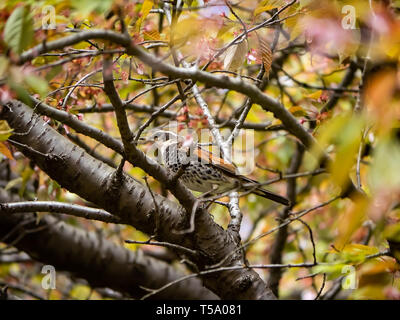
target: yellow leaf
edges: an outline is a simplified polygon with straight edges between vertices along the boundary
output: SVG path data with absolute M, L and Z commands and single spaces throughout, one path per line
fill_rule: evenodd
M 370 260 L 369 264 L 365 264 L 362 271 L 363 271 L 363 275 L 370 275 L 383 273 L 392 272 L 398 271 L 400 267 L 396 262 L 396 261 L 391 258 L 387 257 L 379 257 L 379 259 L 374 260 Z
M 145 40 L 160 40 L 160 35 L 158 31 L 156 30 L 152 30 L 148 31 L 145 31 L 143 34 Z
M 392 100 L 396 89 L 396 72 L 392 70 L 388 71 L 384 70 L 377 73 L 371 77 L 366 85 L 365 98 L 365 102 L 369 115 L 374 122 L 376 122 L 380 129 L 384 131 L 389 130 L 394 125 L 393 120 L 399 116 L 400 112 Z
M 256 16 L 262 13 L 263 12 L 271 10 L 277 8 L 283 4 L 285 3 L 281 0 L 263 0 L 265 1 L 261 1 L 257 8 L 256 8 L 254 12 L 254 16 Z
M 379 252 L 379 250 L 378 248 L 365 245 L 361 244 L 346 244 L 342 251 L 342 252 L 347 253 L 361 255 L 370 255 L 375 254 Z
M 5 141 L 12 135 L 13 129 L 10 128 L 6 120 L 1 120 L 0 123 L 0 141 Z
M 371 188 L 374 192 L 378 192 L 383 189 L 386 190 L 398 190 L 400 183 L 400 175 L 398 173 L 400 169 L 400 145 L 395 139 L 388 137 L 380 138 L 380 143 L 374 148 L 373 157 L 374 160 L 370 168 L 369 177 Z M 400 233 L 399 238 L 400 240 Z
M 236 72 L 242 65 L 245 59 L 247 52 L 247 45 L 245 41 L 243 41 L 238 44 L 232 46 L 227 49 L 226 55 L 224 61 L 224 69 L 230 71 Z
M 306 96 L 306 97 L 311 99 L 318 100 L 321 96 L 323 92 L 321 91 L 323 90 L 319 90 L 311 94 L 307 95 Z
M 298 106 L 291 106 L 293 107 L 289 108 L 289 112 L 293 114 L 295 116 L 306 116 L 307 114 L 306 112 L 302 107 Z
M 342 250 L 349 241 L 351 237 L 354 233 L 361 225 L 366 215 L 366 212 L 368 208 L 369 202 L 365 197 L 357 198 L 354 203 L 352 203 L 348 209 L 341 218 L 338 225 L 338 230 L 339 234 L 335 242 L 335 246 L 338 250 Z
M 74 287 L 70 292 L 70 296 L 74 299 L 80 300 L 84 300 L 88 298 L 90 296 L 91 290 L 88 286 L 79 284 L 75 286 Z
M 360 118 L 351 118 L 341 130 L 342 131 L 337 132 L 334 138 L 337 145 L 335 160 L 330 162 L 328 170 L 332 173 L 332 180 L 340 187 L 344 187 L 345 182 L 349 179 L 348 177 L 352 168 L 356 161 L 356 157 L 360 144 L 362 132 L 363 120 Z
M 271 126 L 275 126 L 282 125 L 282 124 L 281 120 L 277 119 L 274 119 L 271 124 Z
M 9 159 L 13 160 L 13 157 L 11 152 L 5 144 L 4 142 L 0 142 L 0 153 L 1 153 L 7 157 Z
M 302 22 L 301 15 L 297 15 L 296 13 L 300 11 L 300 7 L 299 3 L 289 7 L 285 14 L 285 12 L 284 11 L 282 18 L 286 18 L 285 19 L 283 23 L 286 28 L 289 29 L 290 35 L 290 37 L 289 41 L 293 40 L 302 34 L 303 31 L 303 27 L 304 23 Z
M 6 190 L 6 191 L 11 189 L 15 187 L 21 183 L 22 183 L 23 180 L 22 177 L 17 177 L 19 178 L 16 178 L 12 180 L 10 180 L 7 184 L 4 189 Z
M 386 297 L 383 289 L 381 285 L 377 284 L 379 285 L 368 285 L 353 291 L 350 297 L 354 300 L 385 300 Z
M 267 5 L 265 6 L 257 7 L 254 12 L 254 16 L 256 16 L 262 13 L 263 12 L 271 10 L 278 7 L 279 6 L 273 5 Z
M 193 40 L 201 34 L 200 30 L 204 29 L 204 22 L 194 15 L 189 16 L 189 17 L 179 20 L 174 29 L 173 40 L 175 46 L 180 46 L 185 44 L 189 39 Z M 166 38 L 162 40 L 167 40 Z
M 136 32 L 139 32 L 140 30 L 141 25 L 146 18 L 152 8 L 154 4 L 154 1 L 152 0 L 145 0 L 142 5 L 142 7 L 140 13 L 140 17 L 136 22 L 135 27 L 136 25 Z

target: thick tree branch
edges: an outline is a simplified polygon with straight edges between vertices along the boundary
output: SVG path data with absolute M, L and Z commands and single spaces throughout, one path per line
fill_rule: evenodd
M 187 229 L 188 220 L 185 212 L 179 205 L 155 194 L 158 210 L 154 206 L 154 201 L 149 191 L 142 185 L 129 176 L 125 174 L 118 187 L 117 193 L 111 186 L 114 169 L 88 155 L 84 151 L 62 136 L 36 116 L 28 106 L 16 101 L 11 101 L 7 106 L 3 106 L 0 115 L 0 119 L 6 119 L 17 134 L 10 137 L 19 143 L 18 148 L 52 178 L 58 182 L 61 186 L 121 218 L 121 223 L 127 223 L 149 234 L 154 234 L 156 218 L 159 222 L 157 233 L 158 240 L 177 244 L 197 251 L 199 255 L 195 257 L 189 257 L 201 271 L 205 266 L 216 264 L 238 247 L 229 234 L 216 224 L 205 209 L 200 209 L 195 218 L 195 232 L 188 234 L 174 233 L 170 230 L 182 230 Z M 205 285 L 223 298 L 234 299 L 273 299 L 274 297 L 255 271 L 248 269 L 241 270 L 229 270 L 216 274 L 206 276 L 203 280 Z M 242 263 L 242 254 L 231 257 L 224 265 L 236 265 Z M 145 160 L 149 171 L 163 170 L 158 175 L 164 176 L 166 170 Z M 189 191 L 189 196 L 185 201 L 188 206 L 194 198 Z M 148 158 L 142 153 L 144 159 Z
M 139 298 L 147 292 L 140 287 L 157 288 L 182 277 L 182 274 L 167 264 L 147 256 L 140 250 L 136 251 L 128 250 L 113 243 L 92 232 L 85 231 L 59 221 L 51 216 L 44 216 L 37 225 L 32 213 L 18 214 L 11 214 L 1 206 L 0 215 L 0 238 L 2 242 L 12 244 L 20 250 L 24 251 L 40 262 L 53 265 L 56 269 L 71 272 L 76 276 L 86 279 L 93 287 L 108 287 L 128 294 L 134 297 Z M 202 286 L 201 282 L 197 279 L 192 279 L 175 287 L 153 298 L 160 299 L 214 299 L 217 297 Z M 0 203 L 18 200 L 16 196 L 12 197 L 0 188 Z M 7 206 L 15 208 L 26 203 L 15 202 Z M 33 222 L 23 224 L 29 217 Z M 29 232 L 33 229 L 40 230 L 36 232 Z M 17 230 L 10 235 L 12 229 Z

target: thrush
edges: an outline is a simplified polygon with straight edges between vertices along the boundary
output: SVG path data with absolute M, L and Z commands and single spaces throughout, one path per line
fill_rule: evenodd
M 249 178 L 239 174 L 235 166 L 212 153 L 203 149 L 196 144 L 185 145 L 185 139 L 182 137 L 170 131 L 158 130 L 151 135 L 147 140 L 156 143 L 162 163 L 171 173 L 176 174 L 181 168 L 184 170 L 180 178 L 185 186 L 194 191 L 205 192 L 212 194 L 222 194 L 230 191 L 249 192 L 271 200 L 278 203 L 288 206 L 290 201 L 282 196 L 262 188 L 258 182 Z

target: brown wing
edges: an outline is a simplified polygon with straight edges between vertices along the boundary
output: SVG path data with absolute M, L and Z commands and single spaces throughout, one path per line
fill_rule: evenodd
M 212 153 L 199 147 L 194 149 L 194 154 L 196 155 L 204 162 L 212 164 L 225 172 L 230 175 L 235 175 L 237 174 L 237 170 L 235 166 Z
M 222 171 L 227 175 L 231 177 L 237 178 L 244 184 L 249 184 L 245 189 L 250 190 L 254 193 L 258 195 L 282 204 L 286 206 L 290 206 L 290 201 L 284 197 L 272 192 L 265 189 L 259 186 L 257 187 L 259 183 L 256 181 L 247 177 L 238 174 L 236 167 L 232 164 L 225 161 L 221 158 L 206 150 L 199 148 L 195 148 L 194 154 L 198 156 L 202 161 L 212 164 L 218 168 Z M 255 186 L 250 186 L 253 184 Z

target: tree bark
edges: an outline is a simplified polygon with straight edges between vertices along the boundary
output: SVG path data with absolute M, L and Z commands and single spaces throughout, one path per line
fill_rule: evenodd
M 12 197 L 4 189 L 0 189 L 0 240 L 28 253 L 32 258 L 46 264 L 53 265 L 57 271 L 69 271 L 78 277 L 86 279 L 92 287 L 108 287 L 136 298 L 140 298 L 147 293 L 143 288 L 158 288 L 185 275 L 168 264 L 148 256 L 141 250 L 133 251 L 119 246 L 97 234 L 79 229 L 63 222 L 50 215 L 43 217 L 37 225 L 34 213 L 14 214 L 1 213 L 1 203 L 19 201 L 17 196 Z M 192 278 L 178 283 L 151 297 L 155 299 L 217 299 L 215 295 L 204 287 L 199 279 Z
M 197 251 L 196 256 L 184 257 L 195 263 L 199 270 L 204 270 L 206 266 L 216 264 L 237 249 L 237 244 L 229 232 L 222 229 L 205 210 L 200 210 L 201 214 L 196 215 L 194 232 L 189 234 L 181 234 L 172 231 L 187 229 L 189 221 L 185 210 L 177 204 L 159 195 L 155 194 L 156 207 L 151 194 L 146 187 L 125 173 L 122 178 L 118 178 L 114 169 L 87 154 L 84 150 L 75 145 L 53 129 L 48 125 L 26 105 L 18 101 L 13 100 L 0 110 L 0 119 L 6 119 L 15 132 L 11 139 L 18 148 L 39 167 L 64 188 L 95 204 L 113 214 L 121 218 L 121 223 L 129 224 L 151 236 L 157 230 L 156 239 L 180 245 Z M 223 299 L 272 299 L 276 298 L 254 270 L 244 268 L 240 270 L 232 270 L 209 274 L 203 277 L 204 285 Z M 224 265 L 243 265 L 243 257 L 240 251 L 231 256 Z

